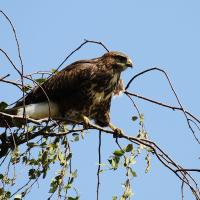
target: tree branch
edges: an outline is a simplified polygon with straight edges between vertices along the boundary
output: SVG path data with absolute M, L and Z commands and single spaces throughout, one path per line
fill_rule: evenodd
M 100 177 L 101 163 L 101 130 L 99 130 L 99 139 L 98 154 L 98 162 L 97 177 L 97 198 L 95 199 L 99 200 L 99 195 L 100 181 Z
M 174 110 L 183 111 L 183 109 L 179 107 L 174 106 L 166 104 L 163 103 L 155 100 L 150 99 L 146 97 L 133 93 L 127 91 L 123 92 L 128 95 L 130 95 L 146 101 L 156 104 L 160 106 L 168 108 Z M 200 119 L 199 119 L 191 113 L 186 110 L 185 109 L 185 113 L 191 117 L 195 120 L 200 124 Z
M 81 49 L 82 47 L 88 43 L 92 43 L 97 44 L 101 46 L 108 52 L 109 52 L 109 51 L 105 45 L 101 42 L 92 40 L 89 40 L 85 39 L 83 43 L 80 45 L 68 55 L 67 56 L 61 63 L 60 65 L 59 63 L 59 65 L 53 74 L 57 72 L 64 63 L 77 51 Z
M 153 71 L 158 71 L 162 73 L 163 73 L 167 80 L 174 95 L 180 107 L 181 108 L 187 122 L 188 126 L 192 133 L 196 141 L 200 144 L 200 142 L 197 137 L 196 138 L 195 132 L 192 127 L 191 127 L 189 118 L 188 118 L 184 108 L 182 105 L 182 104 L 173 86 L 169 77 L 166 72 L 162 69 L 155 67 L 153 68 L 151 68 L 143 71 L 139 73 L 132 77 L 125 88 L 125 90 L 127 90 L 133 81 L 133 80 L 142 75 L 148 72 Z

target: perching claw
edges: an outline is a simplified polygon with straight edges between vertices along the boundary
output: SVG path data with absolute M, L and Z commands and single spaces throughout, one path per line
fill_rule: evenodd
M 115 136 L 114 134 L 113 137 L 122 137 L 120 136 L 124 135 L 123 131 L 115 126 L 111 123 L 109 123 L 109 127 L 115 132 Z
M 90 121 L 88 117 L 84 115 L 82 115 L 83 125 L 85 129 L 89 129 L 88 128 L 90 124 Z

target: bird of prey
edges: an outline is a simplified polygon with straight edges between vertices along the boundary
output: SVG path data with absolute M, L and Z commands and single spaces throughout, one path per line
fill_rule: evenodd
M 42 84 L 34 89 L 26 96 L 24 101 L 19 101 L 14 107 L 9 110 L 9 112 L 18 116 L 23 116 L 24 110 L 27 117 L 34 119 L 41 119 L 49 117 L 55 118 L 58 117 L 63 117 L 67 120 L 85 124 L 86 126 L 91 119 L 98 125 L 102 127 L 108 126 L 115 131 L 118 129 L 110 122 L 110 113 L 111 99 L 114 94 L 118 93 L 122 83 L 120 77 L 121 72 L 130 67 L 132 67 L 132 61 L 128 56 L 121 52 L 111 51 L 100 57 L 88 60 L 81 60 L 73 63 L 68 66 L 48 79 Z M 24 102 L 25 102 L 25 110 L 24 107 Z

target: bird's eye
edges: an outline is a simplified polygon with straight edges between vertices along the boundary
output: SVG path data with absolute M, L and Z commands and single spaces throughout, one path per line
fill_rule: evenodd
M 119 56 L 118 55 L 116 59 L 121 63 L 126 63 L 127 59 L 126 57 Z

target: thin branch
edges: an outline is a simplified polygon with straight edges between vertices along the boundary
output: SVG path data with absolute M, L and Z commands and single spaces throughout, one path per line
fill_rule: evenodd
M 1 81 L 10 76 L 10 74 L 8 74 L 2 77 L 0 77 L 0 81 Z
M 1 51 L 6 57 L 15 70 L 17 71 L 20 76 L 21 74 L 21 73 L 19 69 L 17 68 L 8 55 L 3 49 L 0 49 L 0 53 Z M 1 11 L 0 10 L 0 12 L 1 12 Z
M 94 43 L 100 45 L 108 52 L 109 52 L 109 51 L 105 45 L 101 42 L 91 40 L 87 40 L 85 39 L 83 43 L 80 45 L 67 56 L 60 64 L 57 68 L 54 73 L 56 73 L 65 62 L 77 51 L 81 49 L 82 47 L 88 43 Z
M 0 13 L 2 13 L 2 14 L 9 23 L 12 29 L 16 43 L 17 47 L 18 55 L 20 62 L 21 67 L 21 71 L 15 67 L 14 68 L 16 69 L 20 76 L 21 80 L 22 88 L 24 88 L 24 68 L 22 59 L 21 54 L 19 42 L 18 40 L 16 31 L 14 26 L 12 22 L 8 16 L 1 10 L 0 9 Z M 26 91 L 22 90 L 23 102 L 23 117 L 26 117 L 25 106 L 25 92 Z
M 177 169 L 176 172 L 182 171 L 184 172 L 188 171 L 186 172 L 190 171 L 195 172 L 200 172 L 200 169 Z
M 0 79 L 1 82 L 7 83 L 13 85 L 17 87 L 21 90 L 22 90 L 22 84 L 20 83 L 18 83 L 14 81 L 2 79 Z
M 17 193 L 23 189 L 27 186 L 29 185 L 29 183 L 33 180 L 29 179 L 31 180 L 28 180 L 26 184 L 25 184 L 19 188 L 18 189 L 18 190 L 14 192 L 11 196 L 12 197 L 17 194 Z
M 182 108 L 166 104 L 163 103 L 155 100 L 153 100 L 149 98 L 142 96 L 138 94 L 132 93 L 127 91 L 123 92 L 128 95 L 130 95 L 141 99 L 155 104 L 168 108 L 173 109 L 171 110 L 176 110 L 183 111 Z M 200 119 L 199 119 L 191 113 L 186 110 L 185 111 L 186 115 L 187 114 L 195 120 L 200 124 Z
M 14 36 L 17 46 L 18 56 L 20 61 L 21 67 L 21 71 L 20 73 L 19 68 L 18 70 L 15 66 L 6 54 L 5 54 L 6 56 L 9 60 L 13 66 L 17 70 L 21 77 L 22 85 L 23 87 L 23 73 L 24 75 L 23 63 L 21 55 L 19 42 L 17 36 L 15 28 L 8 16 L 1 10 L 0 9 L 0 13 L 2 13 L 5 18 L 9 23 L 12 29 Z M 3 50 L 2 51 L 3 53 Z M 24 96 L 24 93 L 23 94 Z
M 139 145 L 141 144 L 152 149 L 157 158 L 161 161 L 161 163 L 171 171 L 182 181 L 184 181 L 184 184 L 188 186 L 191 189 L 195 196 L 197 200 L 200 200 L 200 195 L 198 187 L 197 189 L 197 184 L 194 180 L 188 173 L 187 171 L 181 170 L 185 168 L 183 168 L 178 165 L 162 150 L 153 142 L 152 141 L 136 137 L 132 137 L 124 134 L 120 137 Z M 75 131 L 76 130 L 71 130 L 71 132 L 69 131 L 62 134 L 56 134 L 58 135 L 46 133 L 46 130 L 49 130 L 49 127 L 46 127 L 35 133 L 34 132 L 26 133 L 28 136 L 29 140 L 33 139 L 39 136 L 43 136 L 47 137 L 52 136 L 58 136 L 56 137 L 64 136 Z M 112 131 L 98 126 L 93 124 L 89 124 L 89 129 L 93 129 L 105 132 L 106 133 L 113 135 L 116 133 Z M 26 139 L 22 136 L 19 137 L 15 136 L 16 144 L 17 146 L 26 142 Z M 12 137 L 8 137 L 8 141 L 11 141 L 7 144 L 10 146 L 6 148 L 12 148 L 13 143 L 12 141 Z M 4 148 L 5 146 L 0 145 L 0 148 Z M 193 183 L 195 185 L 195 189 L 193 185 Z
M 15 120 L 20 124 L 24 124 L 22 123 L 27 120 L 29 122 L 31 122 L 38 125 L 41 125 L 40 121 L 30 118 L 26 117 L 28 118 L 25 118 L 21 116 L 13 115 L 2 112 L 0 112 L 0 119 L 2 119 L 2 118 L 7 121 L 8 121 L 9 126 L 11 127 L 15 127 L 17 125 L 12 121 Z M 0 122 L 0 127 L 7 127 L 7 124 L 5 124 L 2 122 Z
M 0 9 L 0 13 L 4 14 L 3 15 L 9 23 L 13 31 L 15 39 L 17 45 L 18 55 L 20 60 L 21 66 L 22 68 L 23 66 L 23 64 L 20 51 L 20 47 L 17 36 L 15 28 L 8 16 L 1 10 Z
M 181 187 L 181 196 L 182 200 L 184 200 L 184 182 L 182 180 Z
M 162 69 L 155 67 L 153 68 L 151 68 L 143 71 L 139 73 L 132 77 L 125 88 L 125 90 L 127 90 L 133 81 L 133 80 L 142 75 L 148 72 L 153 71 L 157 71 L 162 72 L 165 76 L 169 84 L 171 89 L 173 92 L 174 96 L 175 96 L 178 103 L 186 119 L 188 126 L 192 133 L 196 141 L 200 144 L 200 142 L 197 137 L 196 138 L 195 132 L 192 128 L 190 124 L 190 122 L 185 111 L 184 107 L 183 107 L 181 102 L 172 84 L 170 79 L 169 78 L 169 77 L 166 72 Z
M 100 181 L 100 177 L 101 163 L 101 130 L 99 130 L 99 138 L 98 142 L 99 140 L 98 153 L 98 162 L 97 177 L 97 190 L 96 195 L 97 193 L 97 198 L 95 199 L 99 200 L 99 195 Z
M 44 74 L 48 75 L 52 75 L 53 72 L 47 71 L 35 71 L 37 72 L 33 72 L 25 75 L 24 76 L 28 77 L 26 76 L 39 75 L 46 75 Z

